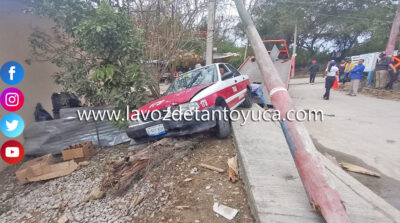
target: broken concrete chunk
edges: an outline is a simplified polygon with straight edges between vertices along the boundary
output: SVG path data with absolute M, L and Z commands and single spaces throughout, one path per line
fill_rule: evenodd
M 213 207 L 213 211 L 218 214 L 230 220 L 231 220 L 237 215 L 238 211 L 237 209 L 234 209 L 227 206 L 218 204 L 219 203 L 214 203 Z

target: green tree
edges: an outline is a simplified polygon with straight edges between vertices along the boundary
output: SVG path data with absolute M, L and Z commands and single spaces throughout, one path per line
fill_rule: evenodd
M 113 105 L 125 112 L 125 106 L 139 107 L 148 101 L 146 89 L 154 81 L 151 76 L 147 75 L 143 64 L 144 44 L 142 30 L 133 27 L 130 15 L 123 10 L 113 8 L 109 4 L 102 2 L 94 7 L 86 2 L 71 0 L 50 1 L 44 0 L 38 6 L 39 12 L 53 19 L 56 23 L 52 35 L 39 30 L 35 31 L 30 38 L 33 56 L 41 59 L 48 60 L 57 65 L 61 70 L 54 75 L 56 83 L 62 85 L 64 90 L 74 92 L 92 106 L 107 105 Z
M 253 18 L 262 38 L 265 39 L 286 39 L 290 46 L 293 42 L 293 34 L 295 23 L 298 27 L 298 37 L 297 44 L 300 49 L 299 53 L 312 59 L 321 55 L 326 55 L 326 52 L 336 52 L 338 56 L 343 57 L 351 54 L 355 52 L 362 53 L 384 49 L 383 43 L 386 42 L 390 31 L 390 25 L 397 7 L 389 0 L 303 0 L 299 1 L 289 0 L 267 0 L 265 1 L 259 1 L 252 10 Z
M 217 53 L 237 53 L 241 56 L 239 57 L 232 58 L 227 62 L 233 65 L 234 67 L 238 68 L 243 62 L 245 47 L 238 47 L 234 45 L 234 43 L 227 41 L 219 41 L 216 45 L 217 49 Z

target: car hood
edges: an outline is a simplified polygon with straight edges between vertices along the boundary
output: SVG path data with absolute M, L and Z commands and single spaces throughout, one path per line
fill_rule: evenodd
M 207 83 L 209 84 L 205 84 L 186 89 L 173 93 L 164 96 L 145 105 L 139 108 L 139 111 L 148 112 L 154 111 L 155 110 L 159 110 L 172 106 L 177 105 L 188 102 L 190 99 L 200 91 L 214 84 L 215 83 Z

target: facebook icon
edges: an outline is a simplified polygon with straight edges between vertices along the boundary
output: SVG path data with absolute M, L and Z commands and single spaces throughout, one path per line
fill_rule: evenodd
M 9 85 L 15 85 L 21 82 L 22 80 L 24 75 L 24 71 L 22 66 L 17 62 L 13 61 L 8 61 L 10 62 L 6 62 L 2 67 L 0 71 L 1 77 L 4 82 Z

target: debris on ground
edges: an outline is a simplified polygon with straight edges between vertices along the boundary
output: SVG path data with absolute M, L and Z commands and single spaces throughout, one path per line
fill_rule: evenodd
M 197 144 L 199 144 L 199 141 L 186 141 L 180 142 L 175 139 L 165 138 L 148 146 L 144 149 L 133 155 L 106 163 L 104 168 L 106 172 L 104 179 L 103 177 L 102 187 L 106 190 L 113 194 L 121 194 L 133 183 L 135 178 L 144 173 L 141 170 L 148 170 L 163 163 L 165 159 L 180 158 L 189 152 L 189 150 L 194 149 Z
M 126 134 L 125 130 L 113 126 L 112 123 L 106 120 L 102 121 L 96 121 L 92 119 L 81 121 L 78 117 L 77 110 L 81 112 L 86 111 L 93 110 L 94 112 L 107 110 L 108 109 L 113 109 L 109 107 L 80 107 L 76 108 L 66 108 L 60 110 L 60 119 L 29 123 L 24 130 L 24 149 L 25 155 L 43 156 L 49 153 L 54 154 L 59 154 L 63 150 L 69 146 L 80 142 L 91 141 L 96 146 L 101 147 L 118 145 L 130 141 L 130 139 Z
M 222 169 L 217 167 L 202 163 L 199 165 L 207 169 L 215 171 L 219 173 L 222 173 L 226 171 Z
M 69 92 L 61 92 L 59 93 L 54 93 L 51 95 L 51 99 L 53 108 L 53 113 L 54 119 L 59 119 L 60 117 L 60 113 L 62 109 L 69 108 L 82 107 L 82 103 L 78 97 L 73 93 Z
M 181 210 L 190 208 L 190 206 L 176 206 L 177 209 Z
M 72 145 L 71 145 L 62 151 L 62 156 L 64 161 L 73 160 L 77 162 L 84 161 L 89 159 L 94 155 L 95 151 L 94 147 L 92 143 L 93 142 L 87 141 L 89 142 L 84 142 Z
M 52 179 L 59 177 L 68 175 L 75 171 L 79 166 L 75 161 L 71 160 L 69 161 L 56 163 L 55 158 L 50 154 L 43 156 L 23 163 L 21 167 L 16 171 L 16 175 L 18 180 L 20 184 L 25 184 L 29 182 L 33 182 Z
M 348 171 L 349 171 L 362 174 L 378 177 L 380 177 L 380 174 L 377 173 L 364 168 L 353 164 L 342 162 L 340 162 L 339 165 L 344 169 Z
M 396 100 L 400 100 L 400 92 L 395 90 L 391 90 L 377 89 L 367 87 L 363 87 L 360 92 L 366 95 L 372 96 L 383 99 Z
M 90 164 L 90 161 L 81 161 L 83 162 L 79 162 L 78 165 L 81 166 L 86 166 Z
M 229 171 L 228 169 L 229 179 L 230 181 L 234 182 L 238 181 L 239 177 L 237 161 L 237 156 L 231 158 L 227 160 Z
M 93 189 L 87 197 L 83 199 L 83 202 L 87 202 L 91 200 L 95 200 L 103 198 L 105 194 L 101 189 L 102 188 L 97 188 Z
M 1 221 L 13 223 L 26 222 L 56 222 L 64 215 L 68 218 L 68 222 L 79 222 L 83 223 L 98 222 L 138 222 L 142 223 L 165 222 L 202 222 L 225 223 L 230 221 L 214 213 L 211 206 L 215 202 L 240 210 L 235 218 L 239 222 L 245 219 L 245 215 L 252 217 L 243 184 L 240 180 L 233 186 L 225 174 L 216 174 L 212 171 L 197 171 L 195 175 L 189 173 L 195 167 L 199 168 L 199 163 L 207 163 L 212 161 L 213 165 L 220 167 L 224 166 L 228 158 L 235 156 L 235 151 L 232 138 L 220 140 L 207 133 L 173 139 L 165 147 L 160 145 L 156 149 L 162 156 L 151 157 L 146 166 L 121 195 L 115 195 L 102 188 L 102 181 L 108 173 L 104 168 L 106 163 L 124 159 L 141 153 L 138 151 L 128 151 L 129 143 L 101 149 L 93 156 L 87 166 L 79 168 L 70 174 L 65 176 L 50 180 L 20 185 L 15 176 L 15 172 L 22 164 L 12 165 L 0 173 L 0 217 Z M 105 193 L 102 198 L 83 202 L 90 194 L 99 188 Z M 193 149 L 183 149 L 184 145 L 190 145 L 194 142 L 198 142 Z M 209 185 L 211 190 L 203 189 Z M 164 161 L 158 163 L 155 157 L 159 157 L 158 161 Z
M 135 207 L 141 203 L 144 199 L 144 196 L 141 194 L 139 194 L 135 199 L 133 203 L 133 207 Z
M 34 115 L 36 123 L 37 122 L 44 121 L 53 120 L 52 116 L 44 109 L 40 103 L 37 103 L 35 109 Z
M 222 216 L 230 220 L 231 220 L 237 215 L 238 211 L 237 209 L 234 209 L 224 205 L 216 203 L 214 203 L 213 207 L 213 211 Z
M 192 169 L 191 168 L 190 174 L 192 174 L 193 175 L 198 173 L 198 169 L 196 167 Z
M 67 223 L 68 222 L 68 218 L 64 215 L 58 219 L 57 222 L 58 223 Z

